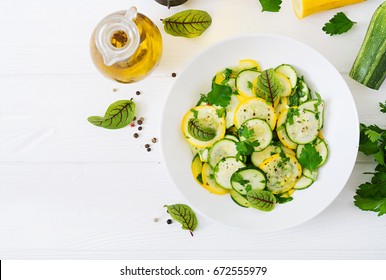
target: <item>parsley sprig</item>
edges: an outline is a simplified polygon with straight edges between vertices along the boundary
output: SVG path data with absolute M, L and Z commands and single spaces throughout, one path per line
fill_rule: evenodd
M 239 136 L 240 137 L 240 141 L 236 143 L 236 147 L 237 151 L 236 158 L 237 160 L 241 160 L 242 157 L 250 155 L 255 151 L 255 147 L 258 147 L 260 144 L 258 140 L 254 140 L 254 131 L 250 129 L 246 126 L 241 126 L 238 130 L 237 132 Z
M 338 35 L 346 32 L 350 30 L 356 22 L 352 21 L 342 12 L 338 12 L 334 17 L 330 19 L 330 21 L 325 24 L 322 29 L 325 33 L 330 35 L 330 36 L 334 35 Z
M 366 155 L 373 155 L 377 165 L 374 173 L 366 173 L 373 175 L 370 182 L 363 183 L 358 188 L 354 197 L 355 201 L 354 202 L 357 207 L 363 210 L 377 212 L 379 216 L 386 214 L 386 139 L 386 129 L 383 129 L 376 125 L 368 125 L 360 124 L 360 140 L 359 151 L 363 152 Z M 381 113 L 386 113 L 386 102 L 379 104 Z

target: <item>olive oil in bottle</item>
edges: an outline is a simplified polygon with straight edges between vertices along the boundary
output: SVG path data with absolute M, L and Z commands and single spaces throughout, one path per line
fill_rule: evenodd
M 142 14 L 137 12 L 136 8 L 132 7 L 127 11 L 120 11 L 112 14 L 104 18 L 96 27 L 92 35 L 90 43 L 90 49 L 92 60 L 99 71 L 107 77 L 122 83 L 131 83 L 136 82 L 146 77 L 158 64 L 161 58 L 163 46 L 161 33 L 155 24 L 149 18 Z

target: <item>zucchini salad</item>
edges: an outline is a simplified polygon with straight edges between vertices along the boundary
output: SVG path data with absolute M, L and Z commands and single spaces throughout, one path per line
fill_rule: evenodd
M 276 205 L 291 201 L 295 191 L 306 189 L 314 183 L 317 178 L 319 168 L 327 161 L 328 147 L 322 133 L 325 103 L 319 94 L 311 91 L 304 78 L 299 76 L 293 65 L 283 64 L 276 67 L 262 70 L 257 62 L 251 59 L 240 60 L 237 66 L 226 68 L 216 73 L 211 83 L 211 92 L 199 95 L 197 104 L 184 115 L 182 122 L 182 132 L 194 155 L 191 166 L 192 173 L 197 183 L 212 193 L 220 195 L 229 194 L 233 201 L 243 207 L 251 207 L 264 211 L 272 211 Z

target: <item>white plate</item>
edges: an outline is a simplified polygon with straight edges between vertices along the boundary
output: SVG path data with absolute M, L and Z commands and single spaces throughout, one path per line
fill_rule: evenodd
M 344 187 L 352 171 L 356 159 L 359 140 L 359 122 L 355 104 L 350 91 L 340 74 L 329 61 L 320 54 L 308 46 L 292 39 L 274 35 L 255 34 L 230 39 L 211 46 L 193 60 L 178 77 L 167 99 L 163 114 L 161 131 L 162 149 L 165 163 L 173 181 L 193 209 L 217 222 L 236 228 L 264 232 L 281 230 L 298 225 L 312 218 L 321 212 L 334 200 Z M 184 139 L 181 130 L 181 120 L 186 111 L 195 106 L 201 92 L 206 94 L 210 89 L 212 79 L 217 71 L 237 64 L 239 60 L 246 58 L 256 59 L 264 70 L 285 63 L 294 65 L 299 75 L 303 75 L 313 91 L 317 91 L 326 102 L 325 121 L 323 130 L 330 151 L 327 163 L 320 169 L 317 181 L 308 189 L 297 191 L 293 194 L 294 200 L 286 204 L 276 206 L 272 212 L 264 212 L 251 208 L 243 208 L 235 204 L 228 195 L 217 195 L 211 194 L 195 182 L 191 172 L 192 153 Z

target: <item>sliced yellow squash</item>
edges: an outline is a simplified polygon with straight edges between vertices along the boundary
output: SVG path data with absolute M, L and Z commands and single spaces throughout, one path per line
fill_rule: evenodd
M 289 104 L 288 99 L 287 97 L 281 97 L 279 100 L 279 101 L 278 105 L 273 109 L 275 109 L 275 113 L 277 117 L 285 110 L 289 108 Z
M 196 154 L 193 159 L 192 162 L 191 167 L 193 176 L 196 181 L 201 185 L 203 185 L 202 175 L 202 171 L 203 163 L 200 159 L 199 154 Z
M 222 186 L 218 185 L 214 178 L 213 170 L 211 166 L 207 163 L 204 163 L 202 167 L 202 171 L 203 187 L 213 194 L 225 194 L 229 193 L 229 190 L 221 187 Z
M 293 188 L 293 187 L 302 175 L 302 168 L 297 159 L 293 156 L 287 154 L 285 158 L 279 154 L 275 154 L 270 157 L 263 162 L 259 167 L 265 172 L 267 179 L 267 188 L 275 194 L 284 193 L 288 191 Z
M 268 123 L 272 131 L 275 127 L 276 123 L 276 117 L 275 112 L 273 107 L 268 104 L 264 99 L 255 97 L 253 98 L 246 99 L 239 104 L 235 111 L 234 118 L 234 125 L 238 128 L 246 121 L 253 118 L 258 118 L 264 120 Z
M 281 73 L 277 72 L 275 72 L 276 77 L 279 79 L 280 83 L 282 86 L 283 90 L 280 96 L 283 97 L 287 97 L 291 95 L 292 90 L 292 86 L 291 82 L 288 77 Z
M 261 68 L 259 64 L 255 60 L 251 59 L 243 59 L 239 61 L 239 65 L 238 66 L 241 70 L 246 69 L 256 68 L 258 70 L 256 71 L 261 71 Z
M 182 123 L 182 131 L 185 138 L 188 143 L 195 147 L 200 148 L 204 148 L 209 147 L 218 140 L 224 137 L 226 129 L 226 122 L 224 116 L 220 117 L 218 113 L 218 109 L 212 106 L 204 105 L 202 106 L 197 106 L 188 111 L 183 118 Z

